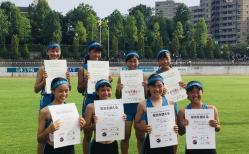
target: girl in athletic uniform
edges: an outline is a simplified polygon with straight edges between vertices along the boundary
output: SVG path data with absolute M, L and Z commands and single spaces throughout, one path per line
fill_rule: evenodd
M 53 132 L 59 129 L 61 124 L 60 121 L 54 121 L 53 123 L 50 112 L 47 106 L 40 110 L 39 117 L 38 129 L 37 138 L 38 142 L 42 144 L 45 144 L 44 150 L 44 154 L 74 154 L 74 146 L 72 145 L 54 149 L 53 144 Z M 69 91 L 69 83 L 67 79 L 61 78 L 54 78 L 51 84 L 52 98 L 52 103 L 48 105 L 59 105 L 64 104 L 67 97 L 68 97 Z M 85 120 L 81 117 L 79 119 L 79 124 L 82 129 L 86 124 Z
M 203 87 L 201 83 L 197 81 L 192 81 L 188 83 L 186 87 L 188 98 L 190 100 L 190 104 L 187 105 L 186 108 L 180 109 L 178 116 L 179 132 L 180 135 L 184 135 L 185 133 L 185 128 L 188 124 L 188 120 L 186 119 L 185 118 L 185 110 L 194 109 L 213 109 L 214 111 L 214 120 L 210 120 L 209 123 L 210 126 L 215 128 L 216 133 L 217 132 L 220 131 L 220 124 L 219 120 L 218 111 L 215 106 L 211 105 L 208 105 L 202 101 L 203 89 Z M 185 152 L 185 154 L 216 154 L 216 149 L 186 149 Z
M 116 140 L 114 141 L 96 142 L 95 138 L 96 136 L 96 134 L 95 133 L 91 146 L 90 154 L 104 154 L 102 153 L 111 154 L 118 154 L 118 144 Z M 111 98 L 112 90 L 110 82 L 104 79 L 102 79 L 97 82 L 95 86 L 96 94 L 96 100 L 106 100 Z M 94 103 L 90 103 L 86 108 L 85 114 L 86 124 L 85 130 L 86 132 L 95 130 L 95 126 L 98 121 L 98 117 L 95 116 L 94 109 Z M 125 115 L 124 117 L 123 116 L 124 120 L 126 119 Z
M 52 94 L 46 94 L 45 89 L 47 74 L 44 67 L 45 66 L 40 67 L 37 73 L 36 81 L 35 82 L 34 89 L 35 93 L 41 92 L 40 106 L 40 110 L 50 104 L 51 104 L 52 100 Z M 51 60 L 55 60 L 60 59 L 61 55 L 61 50 L 59 44 L 53 43 L 49 45 L 48 44 L 47 51 L 48 59 Z M 40 144 L 38 144 L 37 151 L 38 154 L 43 154 L 44 145 Z M 69 81 L 69 85 L 71 88 L 70 83 L 70 75 L 68 71 L 66 74 L 67 80 Z
M 82 114 L 84 118 L 85 112 L 85 110 L 88 104 L 93 102 L 95 98 L 96 94 L 95 93 L 91 94 L 88 94 L 87 91 L 87 84 L 89 76 L 88 74 L 87 67 L 87 61 L 90 60 L 97 61 L 101 59 L 101 55 L 102 49 L 100 44 L 94 41 L 93 41 L 89 43 L 88 48 L 88 55 L 87 55 L 82 68 L 79 69 L 78 74 L 78 84 L 77 89 L 79 93 L 82 93 L 83 97 L 84 95 L 82 110 Z M 84 129 L 83 146 L 83 153 L 85 154 L 89 154 L 89 152 L 90 142 L 92 137 L 92 133 L 93 132 L 89 131 L 86 133 Z M 112 80 L 111 76 L 109 76 L 109 80 L 111 81 Z
M 136 103 L 124 104 L 124 111 L 127 117 L 127 119 L 125 122 L 125 139 L 121 141 L 121 150 L 122 154 L 128 154 L 129 146 L 129 141 L 131 134 L 132 127 L 135 116 L 136 115 L 138 102 Z M 138 69 L 139 61 L 139 56 L 136 51 L 131 51 L 126 55 L 125 59 L 128 70 L 134 70 Z M 137 147 L 140 154 L 141 154 L 142 146 L 144 139 L 144 133 L 135 129 L 135 132 L 137 140 Z M 121 84 L 120 76 L 118 79 L 116 91 L 116 98 L 119 99 L 122 97 L 122 92 L 123 84 Z M 144 74 L 144 79 L 143 86 L 146 87 L 146 78 Z
M 163 147 L 159 148 L 150 148 L 149 134 L 152 131 L 150 126 L 148 125 L 147 116 L 146 111 L 147 113 L 147 108 L 154 107 L 159 107 L 163 106 L 174 105 L 174 103 L 170 101 L 168 101 L 164 95 L 165 90 L 164 87 L 163 79 L 160 75 L 154 74 L 152 74 L 148 79 L 148 98 L 144 101 L 140 102 L 138 105 L 137 113 L 135 119 L 135 125 L 137 129 L 143 132 L 147 133 L 143 148 L 143 154 L 164 154 L 162 153 L 169 154 L 173 154 L 175 153 L 174 146 Z M 175 125 L 171 127 L 174 128 L 175 132 L 178 133 L 178 127 L 179 126 Z

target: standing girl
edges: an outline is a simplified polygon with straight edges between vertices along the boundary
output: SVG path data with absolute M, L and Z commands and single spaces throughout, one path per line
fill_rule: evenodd
M 37 135 L 37 139 L 39 143 L 45 144 L 44 153 L 45 154 L 74 154 L 74 146 L 72 145 L 54 149 L 53 144 L 52 136 L 54 131 L 60 129 L 60 125 L 61 125 L 60 121 L 58 121 L 52 122 L 52 120 L 50 112 L 47 106 L 46 108 L 41 109 L 39 115 L 38 131 Z M 49 105 L 59 105 L 64 104 L 69 92 L 69 83 L 66 79 L 62 78 L 54 78 L 51 84 L 52 98 L 52 103 Z M 86 125 L 85 121 L 81 116 L 79 119 L 79 124 L 82 129 Z
M 184 108 L 179 111 L 178 118 L 178 123 L 180 127 L 179 132 L 180 135 L 184 135 L 185 133 L 185 128 L 188 124 L 188 120 L 186 119 L 185 118 L 185 109 L 213 109 L 214 111 L 214 120 L 210 120 L 209 123 L 210 126 L 215 128 L 216 133 L 217 132 L 220 131 L 220 124 L 219 120 L 218 111 L 215 106 L 205 104 L 202 100 L 203 91 L 203 87 L 201 83 L 197 81 L 192 81 L 188 83 L 186 88 L 187 92 L 188 98 L 190 101 L 190 102 L 184 110 Z M 186 149 L 185 154 L 216 154 L 216 149 Z
M 111 154 L 118 154 L 118 145 L 117 141 L 110 141 L 100 142 L 96 142 L 95 137 L 96 137 L 96 133 L 95 132 L 94 138 L 92 142 L 90 153 L 91 154 L 104 154 L 102 153 Z M 104 79 L 97 81 L 95 88 L 96 92 L 96 99 L 99 100 L 106 100 L 111 98 L 112 91 L 110 82 Z M 85 117 L 86 121 L 86 125 L 85 130 L 86 132 L 95 130 L 95 125 L 98 121 L 98 117 L 95 117 L 94 108 L 94 103 L 90 103 L 86 108 Z
M 96 93 L 91 94 L 87 94 L 87 84 L 89 76 L 87 70 L 87 62 L 88 60 L 92 60 L 97 61 L 101 59 L 101 55 L 102 49 L 100 44 L 94 41 L 93 41 L 89 43 L 88 48 L 88 55 L 87 55 L 84 63 L 82 68 L 79 69 L 78 74 L 78 84 L 77 89 L 80 94 L 81 92 L 83 96 L 84 95 L 82 110 L 82 115 L 85 116 L 85 110 L 88 104 L 92 103 L 94 101 Z M 92 131 L 88 131 L 87 134 L 84 129 L 83 147 L 83 153 L 85 154 L 89 154 L 90 141 L 92 136 Z M 111 76 L 110 78 L 109 76 L 109 80 L 112 80 Z
M 122 154 L 128 154 L 129 146 L 129 140 L 131 135 L 131 131 L 134 119 L 137 111 L 137 107 L 138 103 L 131 103 L 129 104 L 124 104 L 124 111 L 127 117 L 127 119 L 125 122 L 125 139 L 121 141 L 121 150 Z M 134 70 L 138 69 L 139 61 L 139 55 L 134 51 L 127 53 L 125 60 L 126 61 L 126 65 L 128 68 L 128 70 Z M 140 154 L 141 154 L 142 145 L 144 140 L 144 133 L 135 129 L 135 132 L 137 140 L 137 148 Z M 120 76 L 118 79 L 116 91 L 116 98 L 119 99 L 122 97 L 122 92 L 123 84 L 121 84 L 121 81 Z M 146 78 L 144 74 L 144 80 L 143 84 L 145 88 L 146 86 Z
M 52 94 L 46 94 L 45 92 L 46 78 L 48 77 L 44 67 L 43 65 L 42 67 L 40 67 L 37 73 L 36 81 L 34 87 L 35 94 L 36 93 L 41 92 L 40 106 L 40 110 L 47 106 L 47 105 L 51 104 L 52 100 Z M 53 43 L 49 45 L 47 51 L 48 59 L 51 60 L 56 60 L 60 59 L 61 55 L 61 50 L 59 44 Z M 38 144 L 37 154 L 43 154 L 43 150 L 44 146 L 42 144 Z M 71 87 L 70 84 L 70 76 L 68 71 L 66 74 L 66 77 L 69 82 L 69 87 Z
M 170 105 L 174 105 L 174 103 L 170 101 L 168 101 L 164 95 L 165 90 L 164 87 L 163 79 L 160 75 L 154 74 L 152 74 L 148 79 L 148 96 L 147 100 L 140 102 L 138 105 L 137 113 L 135 119 L 135 125 L 138 130 L 147 133 L 145 141 L 144 140 L 143 154 L 163 154 L 161 153 L 173 154 L 175 153 L 174 146 L 171 146 L 159 148 L 150 148 L 150 143 L 148 134 L 152 131 L 150 126 L 148 125 L 147 116 L 146 111 L 147 113 L 147 108 L 154 107 L 158 107 Z M 171 127 L 175 128 L 174 129 L 177 134 L 178 132 L 178 126 L 176 125 Z

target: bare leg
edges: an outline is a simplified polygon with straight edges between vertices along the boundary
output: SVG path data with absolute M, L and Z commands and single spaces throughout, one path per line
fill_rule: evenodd
M 143 146 L 144 138 L 145 133 L 137 130 L 136 128 L 135 131 L 135 132 L 137 140 L 137 147 L 139 154 L 142 154 L 142 150 Z
M 121 141 L 121 153 L 124 154 L 128 154 L 129 148 L 129 140 L 131 135 L 132 121 L 125 121 L 125 139 Z
M 44 152 L 44 144 L 38 143 L 37 146 L 37 154 L 43 154 Z
M 83 144 L 82 142 L 83 146 L 83 154 L 89 154 L 90 152 L 90 143 L 92 136 L 93 131 L 85 131 L 84 129 L 84 131 Z

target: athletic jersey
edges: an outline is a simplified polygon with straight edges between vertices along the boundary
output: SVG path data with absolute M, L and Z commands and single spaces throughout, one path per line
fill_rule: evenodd
M 40 110 L 47 106 L 51 104 L 53 96 L 52 94 L 46 94 L 45 89 L 46 88 L 42 88 L 41 93 L 40 108 Z
M 147 99 L 146 102 L 146 108 L 152 108 L 153 107 L 153 103 L 152 103 L 151 99 Z M 168 102 L 166 98 L 167 97 L 162 97 L 163 102 L 162 100 L 162 106 L 168 106 Z M 144 113 L 144 119 L 148 125 L 147 113 Z
M 204 103 L 202 105 L 202 109 L 208 109 L 208 105 Z M 192 109 L 190 104 L 189 103 L 186 107 L 186 109 Z

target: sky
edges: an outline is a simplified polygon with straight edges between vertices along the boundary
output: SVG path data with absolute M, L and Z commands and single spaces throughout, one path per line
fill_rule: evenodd
M 155 1 L 165 1 L 163 0 L 48 0 L 50 1 L 49 3 L 52 9 L 62 13 L 65 14 L 70 10 L 78 6 L 78 4 L 83 3 L 88 4 L 93 7 L 93 10 L 98 13 L 96 14 L 100 17 L 103 18 L 111 14 L 115 9 L 119 10 L 122 14 L 128 14 L 128 9 L 137 5 L 142 4 L 152 7 L 155 7 Z M 33 0 L 7 0 L 13 3 L 17 6 L 27 6 L 33 2 Z M 180 2 L 184 3 L 188 6 L 200 5 L 199 4 L 199 0 L 175 0 L 175 2 Z M 0 2 L 7 1 L 5 0 L 0 0 Z

